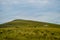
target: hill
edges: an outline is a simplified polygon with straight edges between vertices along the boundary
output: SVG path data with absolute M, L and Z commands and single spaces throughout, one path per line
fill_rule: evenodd
M 2 24 L 0 24 L 0 40 L 60 40 L 60 25 L 49 23 L 43 22 L 33 21 L 29 20 L 25 20 L 17 19 L 18 20 L 13 20 L 13 21 Z
M 4 27 L 11 27 L 15 28 L 14 27 L 19 28 L 23 27 L 21 28 L 26 27 L 24 28 L 29 27 L 50 27 L 55 28 L 53 27 L 60 28 L 60 25 L 50 23 L 40 22 L 36 21 L 26 20 L 16 19 L 18 20 L 13 20 L 13 21 L 2 24 L 1 23 L 0 27 L 6 28 Z

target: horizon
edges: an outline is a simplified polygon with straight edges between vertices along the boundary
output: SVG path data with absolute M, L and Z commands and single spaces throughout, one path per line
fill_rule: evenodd
M 0 24 L 5 23 L 11 21 L 15 19 L 20 19 L 31 20 L 36 21 L 47 22 L 56 24 L 60 24 L 60 0 L 0 0 Z
M 26 21 L 24 20 L 28 21 L 39 22 L 45 23 L 52 24 L 60 25 L 60 24 L 55 23 L 51 22 L 46 22 L 42 21 L 38 20 L 40 21 L 36 20 L 26 19 L 12 19 L 14 20 L 10 20 L 4 23 L 0 23 L 1 24 L 3 24 L 11 22 L 17 20 L 15 21 L 21 20 L 23 20 Z

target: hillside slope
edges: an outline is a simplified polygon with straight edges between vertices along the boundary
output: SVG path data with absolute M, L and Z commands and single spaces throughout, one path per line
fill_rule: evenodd
M 2 28 L 9 27 L 13 27 L 14 29 L 14 27 L 18 28 L 25 27 L 50 27 L 55 28 L 53 27 L 60 28 L 60 25 L 48 23 L 35 21 L 28 20 L 24 20 L 16 19 L 18 20 L 14 20 L 10 22 L 3 24 L 0 25 L 0 27 L 4 27 Z
M 23 20 L 17 19 L 19 20 L 14 20 L 10 22 L 2 24 L 0 24 L 0 40 L 60 40 L 60 25 L 48 23 L 42 22 L 33 21 L 27 20 Z

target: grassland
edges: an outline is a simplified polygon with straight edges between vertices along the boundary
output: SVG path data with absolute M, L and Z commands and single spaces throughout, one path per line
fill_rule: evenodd
M 33 21 L 25 20 L 13 20 L 13 21 L 6 23 L 0 25 L 0 40 L 60 40 L 60 25 L 48 23 L 42 22 Z

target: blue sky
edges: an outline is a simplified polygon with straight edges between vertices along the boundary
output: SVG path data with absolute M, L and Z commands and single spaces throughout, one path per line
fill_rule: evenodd
M 22 19 L 33 20 L 47 22 L 60 24 L 60 0 L 0 0 L 0 23 L 3 23 L 8 22 L 15 19 Z

